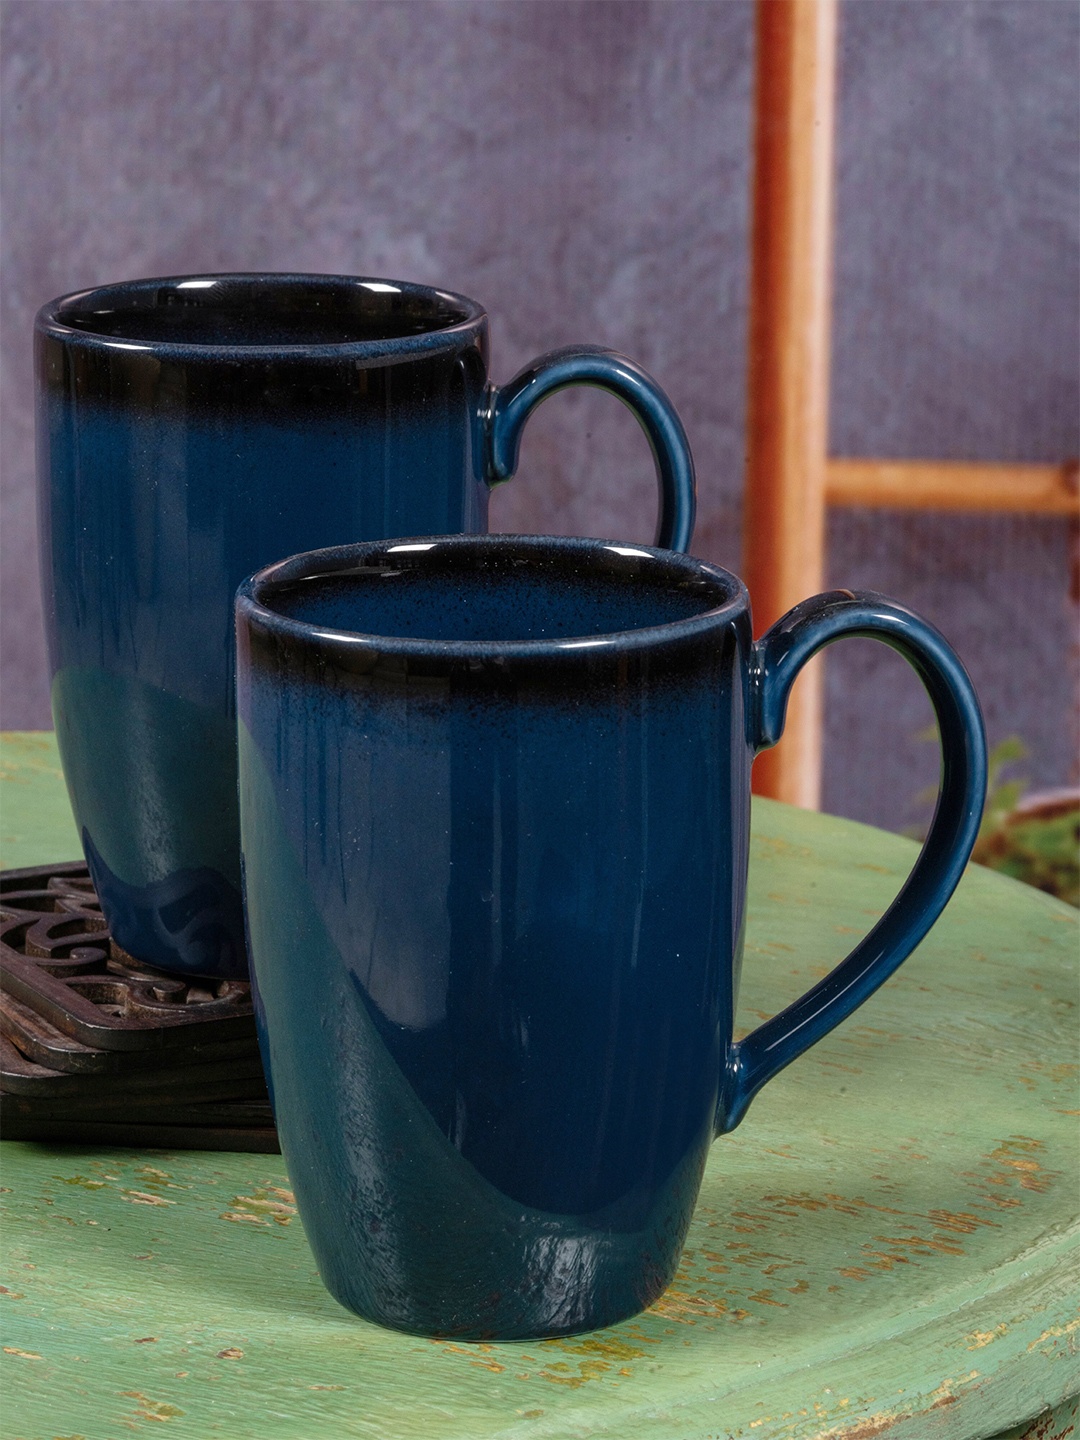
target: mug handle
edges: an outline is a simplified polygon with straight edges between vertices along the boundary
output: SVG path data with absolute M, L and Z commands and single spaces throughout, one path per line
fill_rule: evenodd
M 753 646 L 750 673 L 750 735 L 756 753 L 777 743 L 782 733 L 790 689 L 801 667 L 821 648 L 845 636 L 874 637 L 900 653 L 919 674 L 934 707 L 942 744 L 942 775 L 938 802 L 923 849 L 900 893 L 864 940 L 833 971 L 798 1000 L 732 1046 L 717 1113 L 716 1134 L 734 1129 L 757 1091 L 778 1072 L 852 1013 L 897 969 L 931 928 L 957 885 L 978 834 L 985 796 L 987 768 L 985 736 L 980 708 L 971 681 L 955 653 L 936 629 L 906 608 L 873 593 L 838 590 L 802 602 L 781 619 Z
M 489 386 L 485 428 L 487 444 L 486 480 L 490 486 L 509 480 L 517 468 L 522 427 L 534 408 L 550 394 L 574 384 L 589 385 L 615 395 L 634 412 L 650 444 L 656 465 L 661 501 L 656 546 L 685 552 L 692 537 L 695 515 L 695 482 L 693 462 L 685 430 L 672 404 L 654 379 L 640 366 L 616 352 L 599 347 L 579 346 L 552 351 L 537 358 L 503 387 Z

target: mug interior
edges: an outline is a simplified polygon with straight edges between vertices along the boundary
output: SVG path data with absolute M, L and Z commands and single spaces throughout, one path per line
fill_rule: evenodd
M 130 282 L 66 297 L 55 309 L 52 318 L 65 326 L 97 336 L 152 343 L 216 346 L 251 346 L 334 345 L 386 341 L 447 329 L 480 316 L 481 308 L 463 297 L 400 282 L 314 275 L 220 275 Z
M 494 536 L 363 545 L 294 558 L 255 576 L 250 593 L 262 607 L 285 619 L 313 629 L 383 639 L 471 645 L 590 641 L 597 637 L 649 629 L 700 617 L 730 603 L 743 589 L 734 576 L 688 557 L 642 547 L 534 537 Z

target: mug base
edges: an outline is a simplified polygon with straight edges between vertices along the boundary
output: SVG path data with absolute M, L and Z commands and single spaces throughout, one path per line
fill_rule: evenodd
M 570 1337 L 612 1327 L 638 1316 L 660 1297 L 673 1280 L 679 1259 L 677 1254 L 668 1274 L 645 1281 L 637 1276 L 637 1284 L 611 1287 L 620 1293 L 611 1295 L 608 1303 L 582 1308 L 579 1296 L 567 1295 L 564 1316 L 546 1306 L 540 1306 L 531 1314 L 526 1306 L 512 1319 L 506 1314 L 504 1323 L 492 1324 L 490 1319 L 473 1316 L 445 1317 L 440 1324 L 395 1309 L 391 1312 L 353 1305 L 328 1283 L 328 1288 L 338 1303 L 361 1319 L 398 1332 L 435 1340 L 480 1343 L 522 1343 Z M 502 1296 L 489 1296 L 489 1310 L 503 1308 Z

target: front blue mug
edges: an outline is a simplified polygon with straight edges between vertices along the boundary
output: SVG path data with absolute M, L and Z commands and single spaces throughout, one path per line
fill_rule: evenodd
M 693 468 L 683 428 L 667 399 L 644 370 L 613 352 L 586 347 L 544 355 L 500 390 L 488 381 L 488 319 L 481 306 L 465 297 L 402 282 L 334 276 L 248 274 L 142 280 L 70 295 L 45 306 L 36 318 L 40 545 L 54 719 L 64 771 L 91 875 L 117 946 L 145 962 L 178 973 L 227 977 L 245 973 L 236 792 L 232 603 L 238 582 L 258 567 L 301 549 L 415 532 L 484 532 L 489 488 L 513 474 L 524 420 L 542 397 L 575 382 L 606 388 L 628 404 L 641 422 L 655 456 L 661 492 L 659 543 L 684 550 L 694 526 Z
M 712 1139 L 737 1125 L 758 1088 L 863 1002 L 924 937 L 956 886 L 978 829 L 987 774 L 982 723 L 970 680 L 940 634 L 906 609 L 874 595 L 837 591 L 803 603 L 754 644 L 744 585 L 713 565 L 661 550 L 591 541 L 499 536 L 372 543 L 299 556 L 266 569 L 240 587 L 236 606 L 241 821 L 246 903 L 260 1039 L 284 1156 L 321 1276 L 337 1300 L 364 1317 L 411 1332 L 497 1341 L 564 1334 L 615 1323 L 651 1303 L 673 1277 Z M 875 636 L 900 651 L 920 673 L 937 713 L 944 751 L 942 794 L 925 848 L 898 899 L 848 958 L 798 1002 L 737 1043 L 732 1032 L 742 948 L 752 756 L 779 738 L 790 684 L 811 653 L 844 635 Z

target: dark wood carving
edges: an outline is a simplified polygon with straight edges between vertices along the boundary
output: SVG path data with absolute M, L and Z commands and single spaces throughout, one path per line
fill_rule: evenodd
M 74 863 L 0 873 L 0 1121 L 4 1138 L 141 1146 L 276 1151 L 278 1146 L 258 1051 L 250 984 L 169 975 L 145 965 L 121 949 L 111 937 L 85 865 Z

